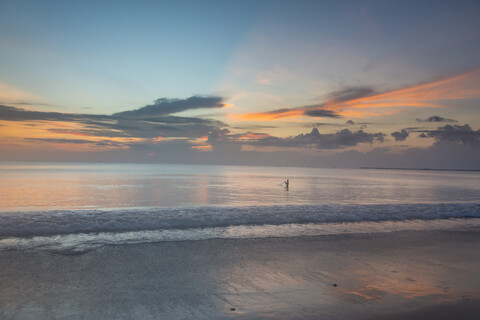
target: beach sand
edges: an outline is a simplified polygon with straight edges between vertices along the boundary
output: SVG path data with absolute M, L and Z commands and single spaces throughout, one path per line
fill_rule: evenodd
M 294 238 L 272 238 L 235 240 L 223 239 L 108 246 L 78 255 L 70 255 L 40 251 L 0 251 L 0 319 L 454 319 L 480 319 L 480 230 L 468 230 L 404 231 L 370 234 L 317 236 Z

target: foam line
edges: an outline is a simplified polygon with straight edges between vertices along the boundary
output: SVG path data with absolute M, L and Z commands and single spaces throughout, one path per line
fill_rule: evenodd
M 367 221 L 402 221 L 415 219 L 420 220 L 459 218 L 480 218 L 480 204 L 474 203 L 448 203 L 444 204 L 392 204 L 358 205 L 314 205 L 260 206 L 230 207 L 226 206 L 206 207 L 130 209 L 96 210 L 70 210 L 15 212 L 0 212 L 0 237 L 48 235 L 99 232 L 115 232 L 220 227 L 250 225 L 281 225 L 285 224 L 358 222 Z

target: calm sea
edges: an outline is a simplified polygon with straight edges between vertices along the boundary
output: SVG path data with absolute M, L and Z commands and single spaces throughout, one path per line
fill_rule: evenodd
M 328 169 L 306 168 L 146 164 L 62 163 L 39 163 L 17 162 L 0 164 L 0 249 L 46 248 L 50 250 L 86 250 L 106 244 L 178 240 L 193 240 L 220 237 L 225 238 L 314 235 L 321 234 L 361 232 L 385 232 L 396 230 L 478 225 L 480 217 L 480 172 L 350 169 Z M 287 191 L 283 183 L 287 178 L 290 183 Z

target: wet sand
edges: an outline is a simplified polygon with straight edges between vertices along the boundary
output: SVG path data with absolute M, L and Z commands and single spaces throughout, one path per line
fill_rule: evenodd
M 274 238 L 239 240 L 220 239 L 214 240 L 152 243 L 148 244 L 109 246 L 78 255 L 65 255 L 40 251 L 0 251 L 0 319 L 7 319 L 376 319 L 480 319 L 480 230 L 472 229 L 468 231 L 404 231 L 374 234 L 317 236 L 296 238 Z

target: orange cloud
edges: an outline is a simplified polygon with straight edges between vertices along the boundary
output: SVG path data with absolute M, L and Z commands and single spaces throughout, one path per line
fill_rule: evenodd
M 437 102 L 444 100 L 459 100 L 476 98 L 480 98 L 480 69 L 476 69 L 472 71 L 450 77 L 426 83 L 381 93 L 371 93 L 348 99 L 331 98 L 322 104 L 292 108 L 285 108 L 266 112 L 252 113 L 233 115 L 231 117 L 238 120 L 270 121 L 288 118 L 303 117 L 307 111 L 324 110 L 334 111 L 336 115 L 361 117 L 384 115 L 386 113 L 382 111 L 372 112 L 366 110 L 358 111 L 354 111 L 351 109 L 367 109 L 374 108 L 378 109 L 387 108 L 403 108 L 407 107 L 424 108 L 437 108 L 448 107 Z
M 212 146 L 210 145 L 206 145 L 202 146 L 192 146 L 190 147 L 199 151 L 212 151 Z
M 79 131 L 67 129 L 57 129 L 51 130 L 53 129 L 46 129 L 49 131 L 58 134 L 65 134 L 77 136 L 84 136 L 93 137 L 94 135 L 86 133 Z
M 339 103 L 331 102 L 326 102 L 326 108 L 338 109 L 345 108 L 391 107 L 444 107 L 443 105 L 435 104 L 432 102 L 443 100 L 460 100 L 480 97 L 480 68 L 470 72 L 431 82 L 387 92 L 359 98 Z
M 271 136 L 268 134 L 264 134 L 252 133 L 248 133 L 243 136 L 237 138 L 237 140 L 255 140 L 265 138 Z
M 129 149 L 128 143 L 141 142 L 145 139 L 140 138 L 126 137 L 99 137 L 80 132 L 82 126 L 80 124 L 65 122 L 31 122 L 27 121 L 18 122 L 0 121 L 0 143 L 9 145 L 12 147 L 27 147 L 31 149 L 43 149 L 48 148 L 75 151 L 94 151 L 108 149 Z M 72 139 L 72 136 L 88 137 L 88 139 L 76 138 Z M 51 125 L 62 128 L 63 129 L 53 129 Z
M 282 109 L 268 112 L 252 113 L 232 115 L 229 117 L 238 120 L 243 120 L 264 121 L 270 121 L 282 119 L 287 118 L 291 118 L 303 116 L 304 110 L 302 107 L 297 109 Z

